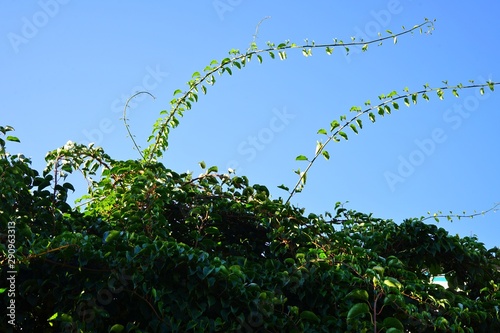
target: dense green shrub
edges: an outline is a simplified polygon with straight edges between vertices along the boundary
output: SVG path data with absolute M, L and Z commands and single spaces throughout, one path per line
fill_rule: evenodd
M 141 160 L 115 161 L 100 148 L 71 143 L 47 154 L 47 168 L 40 173 L 32 168 L 30 160 L 21 155 L 10 155 L 6 144 L 19 139 L 8 135 L 12 127 L 0 127 L 0 206 L 2 283 L 15 275 L 15 298 L 9 286 L 0 289 L 2 309 L 6 309 L 15 300 L 15 319 L 8 317 L 0 323 L 1 331 L 12 329 L 25 332 L 231 332 L 489 332 L 500 331 L 499 249 L 487 249 L 474 237 L 450 236 L 445 229 L 425 223 L 423 218 L 409 219 L 399 224 L 348 209 L 339 201 L 332 213 L 305 215 L 305 211 L 280 198 L 274 200 L 265 186 L 251 183 L 246 177 L 219 171 L 200 162 L 203 172 L 198 178 L 188 173 L 179 174 L 158 161 L 167 146 L 169 130 L 178 125 L 178 119 L 198 98 L 198 89 L 206 93 L 205 83 L 214 84 L 213 73 L 231 73 L 231 67 L 242 68 L 252 55 L 263 61 L 258 53 L 266 52 L 286 59 L 285 50 L 299 47 L 288 42 L 259 51 L 254 44 L 245 54 L 232 49 L 231 56 L 206 68 L 205 75 L 195 72 L 186 92 L 176 91 L 171 112 L 155 124 L 150 147 L 141 152 Z M 396 100 L 401 99 L 407 104 L 434 91 L 441 98 L 444 90 L 467 88 L 459 85 L 435 89 L 428 87 L 420 92 L 382 95 L 380 104 L 364 110 L 354 107 L 355 116 L 349 121 L 345 115 L 318 133 L 329 135 L 325 142 L 319 143 L 313 160 L 301 155 L 297 159 L 311 162 L 304 172 L 298 170 L 299 182 L 290 192 L 290 197 L 304 186 L 307 172 L 316 158 L 321 155 L 328 159 L 326 144 L 348 136 L 342 130 L 349 127 L 356 133 L 362 126 L 360 117 L 366 115 L 374 122 L 375 114 L 383 115 L 398 107 Z M 68 192 L 75 190 L 65 177 L 76 170 L 80 170 L 89 182 L 88 192 L 76 208 L 67 204 Z M 450 288 L 431 283 L 433 275 L 445 275 Z M 494 89 L 495 82 L 471 86 Z M 307 57 L 315 45 L 305 45 L 303 51 Z M 336 41 L 331 47 L 349 45 Z

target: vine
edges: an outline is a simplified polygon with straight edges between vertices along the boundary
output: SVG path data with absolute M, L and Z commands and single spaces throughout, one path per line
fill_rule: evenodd
M 147 141 L 152 143 L 143 152 L 145 160 L 150 162 L 163 156 L 164 151 L 168 149 L 168 136 L 171 128 L 177 127 L 179 123 L 178 116 L 182 117 L 184 112 L 192 108 L 192 104 L 198 101 L 199 89 L 203 94 L 207 94 L 207 85 L 213 86 L 216 81 L 214 73 L 221 75 L 225 73 L 232 75 L 232 67 L 240 69 L 250 62 L 253 56 L 257 57 L 259 63 L 263 63 L 262 53 L 267 53 L 272 59 L 276 58 L 275 52 L 277 52 L 280 60 L 288 59 L 286 51 L 290 49 L 301 49 L 304 56 L 308 57 L 312 55 L 312 49 L 318 48 L 324 49 L 328 55 L 331 55 L 336 47 L 343 47 L 347 54 L 349 53 L 349 47 L 358 46 L 362 46 L 362 51 L 367 51 L 369 45 L 377 43 L 380 45 L 388 39 L 392 39 L 394 43 L 397 43 L 398 37 L 418 31 L 423 32 L 423 27 L 427 26 L 427 34 L 431 33 L 434 27 L 434 22 L 425 18 L 424 22 L 416 25 L 407 31 L 403 26 L 403 31 L 396 34 L 389 30 L 385 31 L 390 35 L 369 41 L 357 40 L 352 36 L 351 42 L 345 43 L 341 40 L 335 38 L 333 43 L 325 44 L 316 44 L 314 41 L 310 42 L 306 39 L 304 45 L 298 45 L 288 40 L 277 45 L 267 41 L 268 48 L 262 49 L 258 49 L 255 39 L 245 53 L 240 53 L 239 49 L 233 49 L 229 51 L 230 57 L 225 58 L 220 61 L 212 60 L 209 65 L 204 68 L 203 75 L 198 71 L 193 73 L 191 79 L 187 83 L 189 87 L 187 91 L 183 91 L 180 89 L 174 90 L 173 96 L 181 95 L 170 101 L 171 108 L 170 112 L 164 110 L 160 112 L 161 118 L 157 119 L 153 127 L 153 132 Z

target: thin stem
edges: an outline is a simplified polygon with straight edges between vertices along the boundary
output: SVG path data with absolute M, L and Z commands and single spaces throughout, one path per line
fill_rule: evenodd
M 135 147 L 139 153 L 143 161 L 144 157 L 141 150 L 135 140 L 130 130 L 130 126 L 127 122 L 126 112 L 128 107 L 129 102 L 135 97 L 141 94 L 146 94 L 150 95 L 154 100 L 156 98 L 150 93 L 146 91 L 140 91 L 131 96 L 127 101 L 124 108 L 123 114 L 123 118 L 124 124 L 129 135 Z

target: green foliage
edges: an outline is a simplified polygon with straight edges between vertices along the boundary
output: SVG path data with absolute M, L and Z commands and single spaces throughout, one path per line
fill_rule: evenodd
M 241 69 L 254 56 L 262 63 L 262 52 L 286 60 L 286 50 L 301 49 L 305 56 L 310 56 L 314 48 L 323 47 L 329 55 L 335 48 L 361 44 L 365 52 L 369 44 L 397 37 L 431 23 L 427 21 L 411 30 L 372 41 L 320 45 L 307 41 L 302 47 L 288 41 L 260 51 L 254 42 L 245 54 L 231 49 L 229 58 L 211 62 L 203 72 L 194 72 L 186 92 L 175 90 L 170 113 L 164 111 L 154 127 L 151 146 L 142 151 L 140 160 L 114 160 L 100 148 L 71 143 L 46 154 L 47 168 L 41 173 L 31 168 L 31 161 L 22 155 L 9 155 L 6 145 L 20 140 L 9 134 L 14 128 L 0 126 L 0 170 L 1 280 L 6 281 L 9 271 L 16 270 L 16 330 L 27 332 L 230 332 L 235 331 L 258 332 L 491 332 L 500 330 L 499 248 L 487 249 L 474 237 L 451 236 L 444 229 L 424 223 L 425 217 L 404 220 L 400 224 L 348 209 L 338 202 L 332 213 L 305 215 L 305 209 L 293 206 L 281 198 L 273 199 L 265 186 L 251 183 L 245 176 L 219 172 L 217 167 L 200 162 L 202 174 L 177 173 L 157 161 L 168 146 L 168 132 L 179 124 L 178 118 L 198 100 L 198 91 L 207 92 L 206 86 L 215 84 L 215 74 L 231 73 L 234 68 Z M 291 191 L 284 185 L 279 186 L 293 195 L 305 185 L 308 171 L 318 156 L 331 157 L 324 147 L 331 141 L 347 140 L 346 126 L 357 135 L 363 127 L 361 116 L 369 116 L 370 122 L 399 108 L 398 99 L 408 106 L 433 92 L 441 99 L 448 90 L 458 97 L 458 90 L 466 88 L 493 89 L 497 83 L 430 88 L 427 84 L 422 91 L 382 94 L 378 106 L 365 101 L 366 108 L 351 107 L 355 114 L 349 121 L 344 114 L 317 132 L 328 140 L 317 142 L 314 158 L 298 155 L 296 161 L 309 164 L 304 171 L 296 169 L 300 181 Z M 65 176 L 79 170 L 88 181 L 88 191 L 74 208 L 67 203 L 68 193 L 74 189 Z M 434 275 L 445 275 L 449 285 L 447 289 L 431 282 Z M 3 232 L 15 226 L 15 247 Z M 12 328 L 5 319 L 0 325 L 1 332 Z M 4 296 L 0 302 L 4 309 L 8 306 L 9 298 Z M 132 139 L 126 116 L 126 107 L 123 119 Z M 9 288 L 0 288 L 0 294 L 6 295 Z

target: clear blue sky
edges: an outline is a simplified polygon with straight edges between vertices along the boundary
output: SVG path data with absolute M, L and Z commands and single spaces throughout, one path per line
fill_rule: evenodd
M 437 87 L 445 79 L 452 84 L 491 79 L 499 82 L 498 41 L 500 36 L 499 3 L 493 0 L 455 3 L 393 0 L 355 2 L 222 0 L 218 1 L 88 1 L 46 0 L 23 2 L 8 0 L 0 4 L 0 63 L 1 125 L 12 125 L 23 143 L 9 145 L 12 152 L 32 157 L 34 168 L 43 169 L 45 152 L 63 145 L 69 140 L 85 143 L 93 141 L 116 159 L 138 159 L 120 118 L 125 99 L 140 90 L 149 90 L 157 99 L 139 98 L 128 113 L 132 130 L 143 147 L 161 110 L 167 109 L 174 90 L 185 87 L 193 72 L 200 71 L 213 59 L 223 59 L 231 48 L 246 49 L 252 40 L 258 22 L 270 15 L 260 26 L 256 42 L 263 47 L 267 41 L 278 43 L 288 39 L 300 45 L 305 38 L 326 44 L 336 38 L 346 41 L 352 36 L 376 37 L 376 32 L 389 29 L 396 33 L 422 22 L 424 18 L 437 19 L 433 35 L 402 36 L 395 46 L 389 41 L 381 47 L 371 46 L 365 54 L 354 48 L 348 58 L 340 48 L 331 57 L 317 49 L 311 58 L 304 58 L 299 52 L 289 52 L 287 61 L 273 60 L 265 56 L 263 64 L 253 63 L 242 71 L 233 70 L 233 76 L 219 77 L 216 85 L 185 116 L 170 138 L 170 148 L 163 160 L 166 166 L 180 172 L 188 170 L 199 173 L 198 162 L 202 160 L 223 170 L 233 166 L 239 175 L 247 175 L 251 182 L 267 185 L 275 197 L 287 195 L 277 185 L 293 186 L 297 179 L 293 170 L 306 164 L 294 160 L 300 154 L 311 156 L 319 136 L 315 133 L 355 105 L 361 105 L 368 99 L 375 103 L 379 94 L 405 88 L 420 89 L 425 82 Z M 350 140 L 329 146 L 330 161 L 320 160 L 311 170 L 305 190 L 294 197 L 294 203 L 316 213 L 332 211 L 336 201 L 349 201 L 346 207 L 399 222 L 408 217 L 416 217 L 440 210 L 471 213 L 487 209 L 500 201 L 499 145 L 500 97 L 496 92 L 480 99 L 475 91 L 462 91 L 460 100 L 447 93 L 444 102 L 432 97 L 430 102 L 420 101 L 417 106 L 401 110 L 372 124 L 365 118 L 364 128 L 357 137 L 349 131 Z M 491 213 L 483 217 L 438 224 L 453 233 L 465 236 L 476 234 L 488 247 L 499 246 L 500 213 Z M 386 176 L 390 174 L 401 177 L 391 183 Z M 84 187 L 77 177 L 69 180 Z

